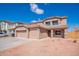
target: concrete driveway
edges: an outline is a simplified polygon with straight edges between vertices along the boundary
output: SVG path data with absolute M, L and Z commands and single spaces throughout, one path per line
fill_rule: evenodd
M 18 38 L 12 37 L 3 37 L 1 38 L 0 39 L 0 51 L 2 51 L 7 49 L 12 48 L 25 43 L 27 42 L 27 39 Z

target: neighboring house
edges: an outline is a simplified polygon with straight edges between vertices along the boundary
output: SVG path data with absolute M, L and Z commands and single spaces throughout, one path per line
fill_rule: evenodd
M 13 22 L 5 21 L 0 21 L 1 31 L 1 32 L 10 33 L 10 29 L 14 27 L 14 23 Z
M 66 16 L 62 17 L 54 16 L 56 17 L 51 17 L 47 18 L 44 20 L 40 22 L 36 22 L 31 24 L 26 24 L 26 26 L 16 26 L 18 27 L 14 28 L 15 32 L 15 36 L 18 37 L 26 38 L 39 39 L 49 37 L 53 37 L 51 38 L 56 37 L 60 38 L 58 37 L 62 38 L 66 38 L 67 32 L 67 17 Z
M 3 20 L 1 21 L 0 22 L 0 32 L 5 32 L 3 33 L 11 34 L 15 32 L 16 31 L 12 29 L 16 27 L 16 26 L 23 25 L 23 23 L 19 23 L 19 22 L 14 23 L 9 21 L 5 21 Z

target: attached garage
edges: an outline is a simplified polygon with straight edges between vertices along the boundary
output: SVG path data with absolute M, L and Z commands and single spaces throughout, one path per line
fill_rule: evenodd
M 22 26 L 18 27 L 17 26 L 15 30 L 16 32 L 15 36 L 17 37 L 24 38 L 28 38 L 28 29 L 26 27 Z
M 29 38 L 34 39 L 39 39 L 40 37 L 39 33 L 40 35 L 40 29 L 38 28 L 30 28 L 29 37 Z

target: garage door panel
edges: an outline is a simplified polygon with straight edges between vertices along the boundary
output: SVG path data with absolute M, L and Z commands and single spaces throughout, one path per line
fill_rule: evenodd
M 28 38 L 28 36 L 27 32 L 24 32 L 20 31 L 22 32 L 17 32 L 16 35 L 17 37 Z
M 39 37 L 39 31 L 37 30 L 32 30 L 31 29 L 29 38 L 36 39 L 40 38 Z

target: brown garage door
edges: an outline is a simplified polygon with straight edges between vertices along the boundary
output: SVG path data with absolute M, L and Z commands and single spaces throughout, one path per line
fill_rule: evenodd
M 34 29 L 30 29 L 29 36 L 29 38 L 34 39 L 39 39 L 39 32 L 38 28 L 32 28 Z
M 22 30 L 20 31 L 16 31 L 16 37 L 18 37 L 27 38 L 28 36 L 27 32 L 25 31 L 27 30 Z

